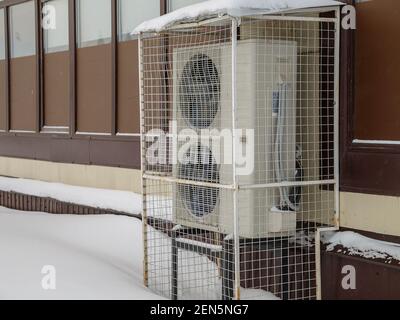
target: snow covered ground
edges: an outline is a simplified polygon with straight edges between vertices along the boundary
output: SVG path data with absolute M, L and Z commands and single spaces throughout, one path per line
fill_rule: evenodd
M 0 176 L 0 190 L 5 191 L 10 191 L 39 197 L 50 198 L 69 203 L 104 209 L 109 209 L 136 215 L 141 214 L 142 208 L 142 196 L 133 192 L 84 187 L 75 186 L 58 183 L 53 183 L 27 179 L 12 178 Z
M 0 299 L 162 299 L 143 286 L 142 269 L 142 240 L 141 223 L 138 219 L 121 216 L 86 216 L 52 215 L 41 213 L 24 213 L 0 207 Z M 41 272 L 45 265 L 55 266 L 56 270 L 56 290 L 43 290 L 42 285 L 42 280 L 44 276 Z
M 34 196 L 46 198 L 50 198 L 68 203 L 78 204 L 80 205 L 126 213 L 135 216 L 140 216 L 142 213 L 142 195 L 133 192 L 75 186 L 58 183 L 54 183 L 28 179 L 14 178 L 0 176 L 0 190 L 8 192 L 14 192 Z M 156 218 L 167 220 L 172 220 L 172 198 L 164 195 L 148 195 L 148 202 L 147 215 Z
M 163 298 L 143 286 L 142 265 L 143 254 L 142 243 L 142 224 L 138 219 L 124 216 L 104 215 L 75 216 L 71 215 L 55 215 L 33 212 L 28 213 L 0 207 L 0 300 L 7 299 L 125 299 L 155 300 Z M 46 266 L 53 266 L 56 272 L 56 290 L 44 290 L 41 283 L 46 276 L 41 270 Z M 242 289 L 242 298 L 273 300 L 278 299 L 270 293 L 260 290 Z M 198 291 L 187 278 L 182 287 L 186 298 L 201 299 Z M 215 289 L 209 288 L 218 300 L 221 290 L 220 281 L 216 275 Z M 213 263 L 208 262 L 209 268 L 207 278 L 218 273 Z M 207 260 L 207 258 L 194 253 L 180 252 L 184 255 L 196 255 L 196 261 Z M 165 235 L 159 234 L 160 239 L 169 240 Z M 183 265 L 184 269 L 193 268 L 193 265 Z M 193 260 L 183 258 L 182 261 L 188 263 Z

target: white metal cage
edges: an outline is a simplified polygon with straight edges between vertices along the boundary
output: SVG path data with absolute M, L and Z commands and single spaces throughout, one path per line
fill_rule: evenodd
M 143 197 L 144 275 L 146 285 L 162 295 L 174 299 L 314 299 L 319 297 L 319 229 L 335 227 L 338 222 L 338 60 L 339 27 L 338 10 L 322 15 L 318 12 L 274 16 L 266 15 L 237 18 L 226 16 L 194 23 L 180 24 L 156 33 L 141 33 L 140 38 L 141 116 Z

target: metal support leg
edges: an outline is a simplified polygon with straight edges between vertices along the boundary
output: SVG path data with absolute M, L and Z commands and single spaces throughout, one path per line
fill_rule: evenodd
M 281 240 L 280 247 L 281 262 L 282 266 L 281 270 L 282 294 L 281 296 L 282 300 L 289 300 L 290 296 L 290 278 L 289 271 L 290 273 L 289 266 L 289 251 L 287 247 L 288 246 L 281 242 L 287 240 Z
M 171 243 L 172 249 L 172 257 L 171 262 L 172 266 L 171 283 L 171 299 L 174 300 L 178 300 L 178 249 L 176 241 L 176 237 L 177 233 L 178 232 L 174 231 L 172 233 L 172 239 Z
M 234 268 L 235 262 L 233 250 L 234 250 L 233 246 L 234 244 L 233 240 L 223 240 L 222 263 L 222 300 L 234 300 L 234 289 L 235 285 L 234 276 Z

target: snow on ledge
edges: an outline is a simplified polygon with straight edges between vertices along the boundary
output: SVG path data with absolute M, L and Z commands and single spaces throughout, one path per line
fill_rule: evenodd
M 330 0 L 211 0 L 184 7 L 164 15 L 144 22 L 138 26 L 133 30 L 132 34 L 138 34 L 142 32 L 158 32 L 176 23 L 183 22 L 193 21 L 201 17 L 207 17 L 228 15 L 238 17 L 257 13 L 272 14 L 282 13 L 287 11 L 311 8 L 325 7 L 342 5 L 342 2 Z
M 57 183 L 53 183 L 34 180 L 3 177 L 0 176 L 0 191 L 15 192 L 39 197 L 50 198 L 65 202 L 102 209 L 118 211 L 134 215 L 140 215 L 142 211 L 142 196 L 133 192 L 73 186 Z
M 328 244 L 327 251 L 333 251 L 336 246 L 340 245 L 348 249 L 348 254 L 353 255 L 360 256 L 368 259 L 372 259 L 395 260 L 400 261 L 400 245 L 393 243 L 386 242 L 373 239 L 363 236 L 354 232 L 346 231 L 347 232 L 327 233 L 323 238 L 323 243 Z

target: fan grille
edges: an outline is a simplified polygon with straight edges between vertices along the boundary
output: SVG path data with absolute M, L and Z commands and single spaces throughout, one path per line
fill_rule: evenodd
M 196 54 L 187 62 L 183 70 L 179 84 L 179 103 L 181 112 L 183 117 L 189 126 L 199 129 L 204 129 L 210 127 L 218 113 L 220 100 L 220 80 L 217 68 L 211 58 L 204 54 Z
M 185 154 L 185 158 L 179 166 L 179 178 L 194 181 L 213 183 L 219 183 L 219 169 L 211 151 L 208 147 L 199 144 L 191 147 L 189 149 Z M 204 218 L 210 215 L 214 210 L 217 204 L 219 193 L 219 188 L 190 185 L 179 184 L 178 190 L 181 200 L 190 213 L 197 218 Z

